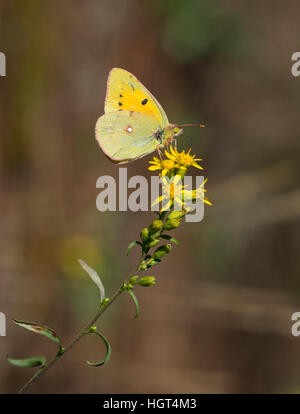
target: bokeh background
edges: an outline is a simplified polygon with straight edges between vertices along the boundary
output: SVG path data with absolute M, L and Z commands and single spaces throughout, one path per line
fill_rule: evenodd
M 126 247 L 152 219 L 151 213 L 110 212 L 100 213 L 96 208 L 96 179 L 103 174 L 118 177 L 118 168 L 106 159 L 94 140 L 94 123 L 102 113 L 108 71 L 115 66 L 130 70 L 154 93 L 173 122 L 206 122 L 206 129 L 187 129 L 179 142 L 180 148 L 190 148 L 203 159 L 209 197 L 214 206 L 206 208 L 203 222 L 183 225 L 174 234 L 182 243 L 153 271 L 159 281 L 154 288 L 137 290 L 141 306 L 141 317 L 133 321 L 134 308 L 129 296 L 123 295 L 99 322 L 99 329 L 110 339 L 113 351 L 110 363 L 100 368 L 87 367 L 85 359 L 100 360 L 105 350 L 97 338 L 85 338 L 31 389 L 37 393 L 237 393 L 298 392 L 300 388 L 300 339 L 291 335 L 291 314 L 300 310 L 299 235 L 300 193 L 299 142 L 300 79 L 291 75 L 291 54 L 300 49 L 299 2 L 228 0 L 224 1 L 198 0 L 90 0 L 6 1 L 0 4 L 0 50 L 7 56 L 7 76 L 0 78 L 0 224 L 0 311 L 7 315 L 7 337 L 0 337 L 0 393 L 14 393 L 31 376 L 32 370 L 12 367 L 5 360 L 5 354 L 18 358 L 43 354 L 49 357 L 57 350 L 54 343 L 10 323 L 12 317 L 43 323 L 55 329 L 66 344 L 94 313 L 98 298 L 97 289 L 76 262 L 79 256 L 98 270 L 110 296 L 136 260 L 135 251 L 126 259 Z M 147 157 L 128 165 L 128 176 L 139 174 L 149 177 Z

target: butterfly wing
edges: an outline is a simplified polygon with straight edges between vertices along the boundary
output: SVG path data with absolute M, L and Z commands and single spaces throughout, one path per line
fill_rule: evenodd
M 144 113 L 129 111 L 125 110 L 106 113 L 97 120 L 96 127 L 96 138 L 105 155 L 113 161 L 117 163 L 127 162 L 144 156 L 154 151 L 157 147 L 158 143 L 155 134 L 161 127 L 159 121 L 154 117 Z
M 155 98 L 137 78 L 128 71 L 118 68 L 114 68 L 110 71 L 107 83 L 107 89 L 105 101 L 105 114 L 119 110 L 132 111 L 143 113 L 153 117 L 164 127 L 168 125 L 169 123 L 168 119 L 163 109 L 159 103 Z

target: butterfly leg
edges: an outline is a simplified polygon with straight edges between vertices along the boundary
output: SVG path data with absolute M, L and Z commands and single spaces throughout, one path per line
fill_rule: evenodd
M 167 144 L 166 144 L 168 148 L 170 147 L 173 142 L 174 140 L 175 142 L 175 146 L 177 146 L 177 143 L 174 137 L 174 135 L 171 135 L 168 139 Z
M 162 153 L 160 149 L 158 144 L 156 144 L 156 148 L 158 153 L 158 155 L 160 159 L 161 161 L 162 159 Z

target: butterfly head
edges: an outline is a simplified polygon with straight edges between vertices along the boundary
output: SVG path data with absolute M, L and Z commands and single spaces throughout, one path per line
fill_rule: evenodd
M 172 127 L 172 132 L 174 136 L 179 136 L 179 135 L 183 134 L 183 129 L 176 125 L 172 125 L 173 129 Z
M 182 134 L 183 132 L 183 128 L 181 127 L 186 127 L 190 126 L 197 127 L 203 127 L 206 125 L 202 124 L 180 124 L 182 125 L 174 124 L 169 124 L 169 126 L 167 128 L 169 134 L 173 136 L 177 136 Z
M 180 135 L 183 134 L 183 130 L 179 125 L 173 124 L 169 124 L 165 131 L 165 133 L 168 138 L 171 137 L 175 137 Z

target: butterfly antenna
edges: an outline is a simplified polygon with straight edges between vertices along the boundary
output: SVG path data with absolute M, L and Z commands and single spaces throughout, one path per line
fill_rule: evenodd
M 176 125 L 179 127 L 190 127 L 188 126 L 193 127 L 205 127 L 205 125 L 203 124 L 182 124 L 180 125 Z

